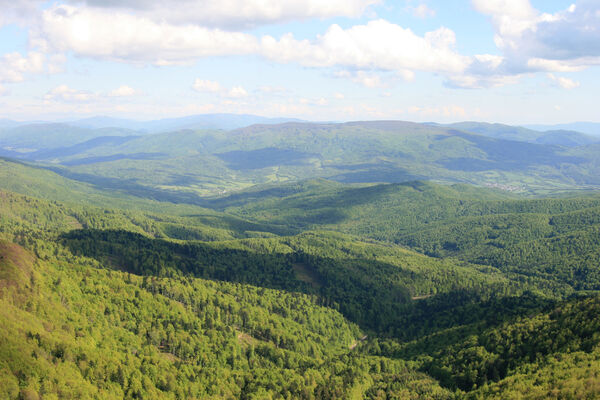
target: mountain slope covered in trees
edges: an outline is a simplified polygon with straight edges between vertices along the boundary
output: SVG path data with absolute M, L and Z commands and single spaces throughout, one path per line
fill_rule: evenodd
M 598 319 L 600 197 L 593 193 L 569 193 L 549 198 L 527 198 L 505 190 L 460 184 L 442 185 L 424 181 L 393 183 L 346 183 L 322 179 L 266 184 L 206 198 L 183 182 L 185 190 L 151 186 L 121 177 L 103 179 L 71 170 L 2 159 L 0 168 L 0 398 L 193 398 L 412 399 L 515 398 L 594 398 L 599 392 L 597 369 L 600 357 Z M 264 163 L 265 152 L 252 159 L 231 148 L 219 158 L 223 163 Z M 257 127 L 236 133 L 256 140 L 264 132 Z M 281 168 L 293 167 L 297 153 L 284 154 L 292 160 Z M 305 158 L 310 149 L 295 149 Z
M 320 177 L 345 183 L 402 182 L 418 179 L 431 179 L 441 182 L 458 182 L 499 187 L 521 193 L 539 193 L 559 190 L 596 188 L 600 185 L 597 152 L 591 151 L 588 146 L 597 147 L 598 139 L 577 132 L 563 131 L 541 132 L 497 124 L 461 123 L 452 125 L 422 124 L 398 121 L 370 121 L 372 122 L 259 124 L 230 130 L 204 129 L 180 127 L 152 134 L 119 128 L 89 128 L 57 124 L 17 126 L 0 131 L 0 155 L 43 163 L 47 167 L 65 176 L 111 189 L 124 181 L 134 185 L 134 190 L 174 192 L 192 202 L 191 194 L 213 196 L 259 184 L 280 183 Z

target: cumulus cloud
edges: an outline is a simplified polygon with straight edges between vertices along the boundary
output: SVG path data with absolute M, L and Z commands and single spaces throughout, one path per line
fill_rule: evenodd
M 146 0 L 84 0 L 85 4 L 92 7 L 117 9 L 133 11 L 142 16 L 155 20 L 162 20 L 176 24 L 188 24 L 199 25 L 229 29 L 241 29 L 264 24 L 275 23 L 312 18 L 357 17 L 363 14 L 369 6 L 380 3 L 381 0 L 273 0 L 168 0 L 161 1 Z M 73 0 L 72 3 L 80 4 L 81 0 Z
M 378 75 L 364 71 L 348 71 L 344 70 L 335 72 L 334 75 L 339 78 L 344 78 L 349 79 L 355 83 L 359 84 L 368 88 L 376 88 L 385 86 Z
M 193 89 L 199 92 L 208 92 L 217 93 L 221 91 L 222 90 L 221 85 L 217 82 L 215 81 L 205 80 L 198 78 L 194 81 L 193 88 Z
M 71 103 L 110 103 L 114 104 L 116 98 L 127 98 L 136 96 L 141 94 L 141 92 L 127 85 L 123 85 L 113 90 L 105 92 L 95 92 L 87 90 L 83 90 L 75 89 L 63 84 L 56 87 L 46 93 L 43 98 L 46 104 L 54 102 Z
M 232 88 L 227 92 L 227 97 L 234 98 L 243 98 L 248 96 L 248 92 L 242 87 L 241 86 L 237 86 Z
M 547 75 L 549 79 L 559 86 L 563 88 L 568 90 L 576 88 L 580 86 L 580 83 L 576 81 L 563 77 L 557 76 L 551 73 L 548 73 Z
M 61 85 L 47 92 L 43 99 L 47 102 L 55 101 L 70 102 L 80 103 L 83 102 L 87 102 L 97 98 L 97 95 L 91 92 L 73 89 L 66 85 Z
M 0 27 L 6 24 L 13 23 L 24 25 L 31 22 L 31 21 L 38 13 L 38 8 L 43 2 L 43 0 L 0 0 L 0 10 L 3 10 L 0 14 Z
M 460 72 L 468 63 L 467 57 L 462 56 L 453 49 L 456 39 L 453 31 L 443 27 L 427 33 L 422 37 L 417 35 L 410 30 L 382 19 L 369 21 L 366 25 L 359 25 L 344 29 L 335 24 L 314 41 L 295 39 L 292 34 L 285 35 L 278 40 L 270 36 L 264 36 L 261 42 L 263 55 L 272 60 L 283 63 L 294 62 L 305 66 L 318 67 L 345 66 L 357 69 L 392 70 L 422 70 L 436 72 Z
M 328 103 L 327 99 L 323 98 L 314 99 L 300 98 L 299 101 L 300 104 L 305 105 L 324 106 L 328 105 Z
M 600 4 L 595 0 L 581 0 L 575 5 L 555 14 L 545 14 L 535 9 L 528 0 L 471 0 L 475 10 L 490 16 L 495 32 L 494 40 L 502 55 L 462 55 L 455 49 L 456 39 L 454 32 L 444 26 L 421 35 L 411 30 L 382 19 L 344 28 L 335 24 L 313 39 L 298 39 L 290 33 L 277 37 L 267 35 L 260 37 L 240 31 L 249 26 L 306 18 L 326 18 L 336 16 L 359 16 L 380 0 L 291 0 L 284 2 L 277 0 L 216 0 L 165 2 L 145 0 L 72 0 L 72 5 L 56 4 L 39 12 L 39 20 L 32 29 L 30 42 L 38 51 L 27 56 L 30 68 L 13 61 L 0 59 L 0 66 L 8 65 L 0 73 L 0 81 L 12 82 L 22 80 L 24 74 L 42 69 L 33 57 L 48 57 L 46 71 L 57 72 L 62 69 L 66 54 L 137 64 L 169 65 L 190 63 L 202 57 L 234 55 L 259 55 L 276 63 L 294 63 L 308 67 L 342 69 L 337 75 L 368 87 L 386 86 L 381 81 L 382 73 L 409 81 L 414 79 L 416 71 L 428 71 L 445 77 L 447 87 L 484 88 L 514 83 L 525 74 L 536 72 L 558 72 L 577 71 L 600 63 Z M 249 92 L 240 87 L 226 89 L 198 79 L 192 87 L 198 91 L 217 93 L 223 97 L 236 98 L 247 97 Z M 424 2 L 415 2 L 411 9 L 422 17 L 433 13 Z
M 472 0 L 474 6 L 478 11 L 491 16 L 495 31 L 495 43 L 504 54 L 505 60 L 502 67 L 507 74 L 540 71 L 559 72 L 579 70 L 594 65 L 600 65 L 600 3 L 595 0 L 583 0 L 556 14 L 543 13 L 533 8 L 529 0 Z
M 18 52 L 11 52 L 0 57 L 0 82 L 11 82 L 11 83 L 23 81 L 26 74 L 33 73 L 40 73 L 45 71 L 45 55 L 39 52 L 30 52 L 25 56 Z
M 249 95 L 246 89 L 241 86 L 235 86 L 229 89 L 223 88 L 219 82 L 209 80 L 205 80 L 198 78 L 193 82 L 192 88 L 196 91 L 203 93 L 209 93 L 218 94 L 223 97 L 233 99 L 238 99 L 248 97 Z
M 583 0 L 556 14 L 543 13 L 535 9 L 528 0 L 472 0 L 472 4 L 477 11 L 490 16 L 495 31 L 494 42 L 503 55 L 478 55 L 471 57 L 468 67 L 460 74 L 448 75 L 447 86 L 466 88 L 480 88 L 500 86 L 515 83 L 524 75 L 539 72 L 574 72 L 596 65 L 600 65 L 600 3 L 594 0 Z M 556 78 L 554 83 L 565 88 L 575 88 L 577 83 L 565 78 Z
M 374 20 L 362 25 L 353 26 L 345 29 L 336 24 L 330 26 L 325 33 L 312 40 L 299 40 L 289 33 L 277 38 L 267 35 L 259 38 L 250 34 L 188 24 L 179 25 L 163 21 L 155 21 L 149 17 L 131 14 L 109 7 L 79 7 L 64 5 L 56 5 L 43 11 L 38 26 L 34 29 L 31 42 L 43 51 L 57 53 L 73 53 L 80 56 L 138 64 L 164 65 L 190 63 L 202 57 L 233 55 L 259 55 L 279 63 L 295 63 L 310 67 L 339 67 L 354 71 L 349 78 L 368 87 L 381 86 L 375 71 L 392 71 L 406 81 L 414 80 L 414 71 L 426 71 L 447 75 L 460 75 L 471 63 L 470 58 L 459 54 L 454 49 L 456 38 L 453 31 L 443 27 L 420 36 L 410 30 L 382 19 Z M 219 92 L 220 88 L 209 89 L 198 86 L 195 90 Z M 232 91 L 230 97 L 245 96 L 239 91 Z M 352 4 L 370 4 L 375 1 L 356 1 Z M 338 3 L 334 1 L 329 7 L 335 8 Z
M 423 3 L 419 5 L 411 7 L 411 11 L 413 15 L 419 18 L 424 18 L 433 17 L 436 15 L 436 11 L 428 6 L 428 5 Z
M 130 97 L 138 95 L 139 93 L 138 91 L 131 87 L 126 85 L 123 85 L 116 89 L 115 89 L 108 93 L 109 98 L 110 97 Z
M 150 63 L 161 65 L 187 62 L 202 57 L 235 54 L 245 54 L 256 53 L 258 44 L 254 36 L 239 32 L 231 32 L 190 25 L 179 26 L 163 22 L 156 22 L 147 18 L 124 13 L 119 13 L 109 9 L 76 8 L 71 6 L 59 5 L 46 10 L 42 13 L 40 25 L 34 33 L 33 43 L 46 51 L 65 52 L 72 52 L 82 56 L 135 63 Z

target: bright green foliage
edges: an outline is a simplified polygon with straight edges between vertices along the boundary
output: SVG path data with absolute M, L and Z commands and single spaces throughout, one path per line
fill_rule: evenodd
M 448 187 L 419 182 L 352 188 L 335 185 L 307 185 L 296 193 L 279 199 L 270 198 L 240 206 L 227 208 L 229 212 L 265 223 L 286 224 L 302 229 L 330 229 L 403 245 L 434 257 L 456 257 L 468 262 L 493 266 L 509 274 L 519 275 L 521 279 L 553 281 L 555 286 L 567 285 L 578 290 L 600 290 L 600 278 L 597 261 L 599 257 L 600 199 L 596 196 L 571 198 L 523 200 L 502 198 L 492 190 L 478 190 L 460 185 Z
M 182 194 L 132 186 L 126 192 L 108 192 L 23 165 L 3 161 L 1 186 L 22 194 L 0 191 L 0 398 L 139 398 L 308 399 L 593 398 L 598 396 L 600 298 L 593 291 L 599 289 L 600 203 L 598 196 L 527 200 L 490 189 L 478 189 L 465 185 L 443 186 L 420 182 L 386 185 L 346 185 L 320 180 L 252 189 L 225 197 L 199 201 L 193 192 L 187 200 L 210 208 L 161 202 L 156 199 L 182 199 Z M 328 133 L 323 141 L 336 140 L 340 133 Z M 244 162 L 263 162 L 246 154 Z M 120 179 L 109 184 L 127 185 Z M 335 153 L 333 144 L 324 150 Z

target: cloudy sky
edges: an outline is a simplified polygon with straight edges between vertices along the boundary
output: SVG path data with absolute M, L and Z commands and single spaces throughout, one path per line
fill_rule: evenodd
M 521 0 L 94 0 L 72 1 L 0 0 L 0 117 L 15 119 L 55 119 L 104 115 L 142 119 L 150 119 L 204 113 L 243 113 L 321 120 L 397 119 L 419 121 L 442 121 L 477 120 L 510 123 L 553 123 L 577 121 L 600 121 L 598 98 L 600 91 L 600 0 Z

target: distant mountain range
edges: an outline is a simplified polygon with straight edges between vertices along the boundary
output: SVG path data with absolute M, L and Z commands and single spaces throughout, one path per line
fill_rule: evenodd
M 136 131 L 140 133 L 154 133 L 187 129 L 197 130 L 202 129 L 214 129 L 231 130 L 255 124 L 276 124 L 293 121 L 298 122 L 302 120 L 291 118 L 269 118 L 255 115 L 243 114 L 202 114 L 175 118 L 170 118 L 146 121 L 142 121 L 104 116 L 98 116 L 75 120 L 66 120 L 58 122 L 42 121 L 15 121 L 8 119 L 0 119 L 0 130 L 13 128 L 28 125 L 67 125 L 73 127 L 89 129 L 115 128 Z
M 245 188 L 252 185 L 293 181 L 319 177 L 347 183 L 398 182 L 418 179 L 471 183 L 514 191 L 532 191 L 549 187 L 562 190 L 600 186 L 600 137 L 569 130 L 538 131 L 522 127 L 476 122 L 464 122 L 451 124 L 417 123 L 398 121 L 371 121 L 340 123 L 277 122 L 282 120 L 246 115 L 211 114 L 144 122 L 98 117 L 64 123 L 12 124 L 4 119 L 0 124 L 0 156 L 52 165 L 52 169 L 72 178 L 112 188 L 118 178 L 120 189 L 124 178 L 129 182 L 125 189 L 130 190 L 134 184 L 139 186 L 136 190 L 158 189 L 179 192 L 192 190 L 201 196 L 208 196 Z
M 592 122 L 575 122 L 573 123 L 560 124 L 552 125 L 524 125 L 525 128 L 541 131 L 556 130 L 566 130 L 575 131 L 590 135 L 600 136 L 600 123 Z
M 520 127 L 470 122 L 446 125 L 391 121 L 368 121 L 343 123 L 317 123 L 289 122 L 281 124 L 256 124 L 232 130 L 186 129 L 151 134 L 124 128 L 87 128 L 61 124 L 41 124 L 20 126 L 0 131 L 0 156 L 42 163 L 64 176 L 90 183 L 103 188 L 142 192 L 149 190 L 167 191 L 169 199 L 188 202 L 192 198 L 219 195 L 254 185 L 295 181 L 312 178 L 325 178 L 344 183 L 401 182 L 420 179 L 447 182 L 463 182 L 521 192 L 535 192 L 544 188 L 556 190 L 587 189 L 600 186 L 600 145 L 594 137 L 571 131 L 539 132 Z
M 575 129 L 562 128 L 549 126 L 548 129 L 538 130 L 526 128 L 518 126 L 513 126 L 495 123 L 469 122 L 461 122 L 459 123 L 440 125 L 447 127 L 478 134 L 493 138 L 519 141 L 542 144 L 549 144 L 565 146 L 577 146 L 600 142 L 600 138 L 591 136 Z

